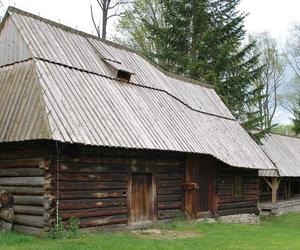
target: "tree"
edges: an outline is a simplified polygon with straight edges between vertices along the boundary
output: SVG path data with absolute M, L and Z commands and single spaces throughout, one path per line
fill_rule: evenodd
M 127 46 L 140 51 L 145 55 L 149 57 L 152 53 L 157 54 L 161 53 L 160 49 L 158 46 L 159 42 L 154 39 L 148 31 L 145 25 L 147 23 L 161 27 L 164 27 L 164 22 L 162 12 L 162 7 L 161 0 L 135 0 L 133 4 L 125 11 L 124 15 L 120 20 L 117 27 L 117 35 L 114 36 L 114 40 L 119 43 L 123 44 Z
M 261 123 L 258 110 L 253 111 L 253 103 L 258 101 L 260 92 L 253 83 L 260 75 L 262 67 L 258 66 L 258 54 L 255 54 L 255 42 L 244 45 L 241 44 L 245 36 L 244 20 L 246 15 L 236 10 L 240 0 L 225 1 L 221 0 L 170 0 L 158 1 L 152 0 L 137 0 L 134 5 L 121 20 L 119 29 L 125 29 L 127 36 L 125 40 L 130 41 L 130 45 L 135 46 L 151 60 L 167 70 L 196 79 L 203 81 L 213 86 L 232 112 L 248 129 L 252 129 Z M 142 46 L 141 40 L 151 45 L 150 50 Z M 150 8 L 145 10 L 145 6 L 153 6 L 160 11 L 154 12 Z M 129 27 L 133 17 L 137 20 L 133 26 Z M 251 104 L 250 110 L 246 104 Z
M 96 0 L 101 12 L 101 21 L 97 22 L 96 22 L 92 3 L 90 6 L 91 18 L 95 29 L 97 33 L 98 37 L 103 38 L 101 39 L 106 39 L 107 33 L 107 26 L 109 19 L 113 18 L 114 17 L 118 17 L 122 16 L 123 12 L 123 8 L 126 4 L 130 4 L 128 0 Z
M 300 24 L 297 24 L 292 27 L 287 42 L 285 55 L 289 65 L 294 75 L 289 87 L 292 90 L 283 97 L 282 106 L 288 111 L 289 111 L 292 116 L 292 121 L 294 126 L 294 130 L 296 134 L 300 134 Z
M 258 127 L 262 130 L 269 130 L 273 125 L 273 119 L 275 114 L 278 107 L 279 97 L 278 91 L 282 84 L 283 79 L 286 66 L 286 61 L 283 54 L 279 52 L 279 49 L 276 40 L 271 37 L 269 33 L 265 32 L 260 34 L 250 37 L 250 40 L 254 40 L 257 42 L 256 53 L 260 54 L 260 58 L 259 63 L 263 69 L 262 68 L 262 72 L 259 76 L 254 82 L 257 88 L 261 90 L 260 96 L 263 96 L 257 103 L 260 117 L 262 117 L 260 126 Z

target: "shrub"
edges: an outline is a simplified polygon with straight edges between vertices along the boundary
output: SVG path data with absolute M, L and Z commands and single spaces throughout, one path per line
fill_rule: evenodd
M 57 222 L 51 227 L 48 233 L 48 237 L 51 239 L 71 239 L 79 237 L 80 234 L 79 229 L 79 220 L 76 218 L 70 218 L 68 221 L 67 225 L 65 226 L 60 217 Z

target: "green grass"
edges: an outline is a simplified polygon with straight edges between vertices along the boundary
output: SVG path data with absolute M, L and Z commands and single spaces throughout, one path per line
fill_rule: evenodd
M 20 249 L 33 250 L 71 250 L 106 249 L 110 250 L 119 249 L 131 250 L 136 249 L 147 249 L 152 250 L 169 249 L 171 250 L 198 249 L 277 249 L 281 250 L 286 249 L 300 249 L 300 214 L 289 214 L 279 217 L 273 217 L 263 220 L 260 225 L 241 225 L 223 224 L 219 223 L 215 224 L 189 224 L 185 222 L 179 221 L 167 225 L 161 226 L 164 229 L 180 231 L 192 231 L 199 232 L 200 237 L 171 240 L 159 240 L 141 239 L 134 236 L 129 232 L 105 233 L 82 235 L 79 239 L 69 240 L 52 240 L 10 233 L 0 235 L 0 250 L 16 250 Z

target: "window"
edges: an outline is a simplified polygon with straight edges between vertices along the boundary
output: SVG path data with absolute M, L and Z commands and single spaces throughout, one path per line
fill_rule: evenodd
M 242 191 L 244 191 L 243 184 L 243 177 L 239 175 L 237 177 L 236 175 L 234 179 L 233 196 L 235 200 L 239 200 L 243 199 L 244 192 Z

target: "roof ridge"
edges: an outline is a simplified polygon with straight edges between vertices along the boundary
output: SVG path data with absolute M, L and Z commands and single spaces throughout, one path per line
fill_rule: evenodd
M 91 34 L 80 30 L 75 29 L 71 27 L 54 21 L 34 14 L 17 8 L 12 6 L 8 6 L 7 13 L 11 14 L 16 13 L 30 17 L 55 26 L 64 30 L 70 32 L 86 37 L 92 38 L 114 47 L 134 53 L 141 57 L 152 65 L 158 70 L 160 71 L 167 76 L 179 80 L 184 81 L 187 83 L 198 85 L 202 87 L 208 88 L 211 89 L 215 89 L 214 86 L 209 85 L 201 82 L 201 81 L 181 75 L 168 71 L 164 69 L 158 64 L 155 63 L 148 58 L 139 51 L 132 48 L 130 48 L 124 45 L 118 44 L 112 41 L 102 39 L 97 36 Z

